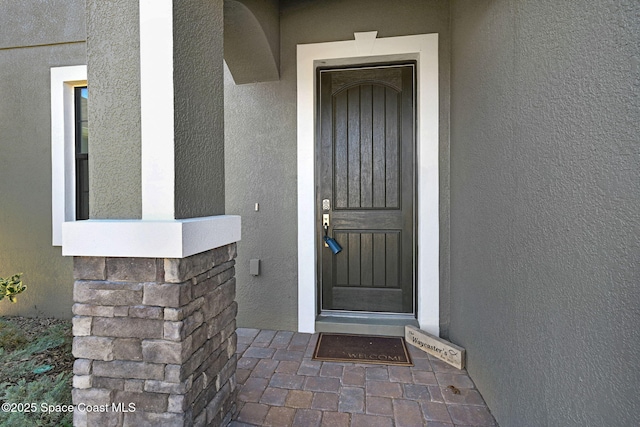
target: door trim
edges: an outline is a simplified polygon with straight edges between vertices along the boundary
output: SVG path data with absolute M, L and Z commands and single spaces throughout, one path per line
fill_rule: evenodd
M 320 66 L 353 65 L 401 60 L 417 60 L 417 150 L 417 220 L 418 270 L 416 284 L 417 288 L 418 320 L 420 328 L 435 335 L 439 335 L 439 261 L 438 120 L 438 34 L 429 34 L 383 38 L 376 38 L 377 32 L 354 33 L 355 40 L 297 45 L 297 146 L 298 198 L 298 331 L 314 333 L 317 314 L 317 291 L 316 229 L 315 170 L 316 99 L 315 69 Z

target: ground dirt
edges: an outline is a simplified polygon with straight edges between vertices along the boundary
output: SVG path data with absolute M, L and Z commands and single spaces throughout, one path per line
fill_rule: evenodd
M 71 343 L 72 336 L 71 327 L 71 322 L 66 320 L 47 318 L 32 318 L 14 316 L 10 317 L 0 317 L 0 334 L 5 322 L 10 324 L 16 327 L 20 333 L 16 338 L 20 342 L 20 336 L 24 337 L 27 343 L 33 341 L 47 333 L 54 327 L 60 327 L 66 329 L 65 336 L 69 339 L 62 345 L 58 346 L 33 354 L 26 358 L 15 360 L 4 360 L 5 367 L 0 370 L 0 383 L 16 384 L 19 379 L 24 378 L 28 383 L 43 376 L 55 377 L 61 373 L 72 373 L 73 369 L 74 358 L 72 354 Z M 31 372 L 19 377 L 11 375 L 12 369 L 6 365 L 22 364 L 26 362 L 33 362 L 36 366 L 49 365 L 52 369 L 43 374 L 38 374 Z M 14 350 L 9 347 L 4 350 Z

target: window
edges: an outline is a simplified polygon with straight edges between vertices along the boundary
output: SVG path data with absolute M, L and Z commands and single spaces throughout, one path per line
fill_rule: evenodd
M 74 98 L 75 104 L 75 173 L 76 203 L 76 220 L 84 220 L 89 218 L 89 193 L 88 150 L 89 137 L 88 132 L 88 119 L 87 112 L 88 90 L 86 86 L 74 88 L 75 94 Z
M 62 222 L 88 218 L 88 142 L 86 104 L 87 106 L 87 69 L 85 65 L 78 66 L 56 67 L 51 68 L 51 142 L 52 164 L 52 240 L 54 246 L 62 246 Z

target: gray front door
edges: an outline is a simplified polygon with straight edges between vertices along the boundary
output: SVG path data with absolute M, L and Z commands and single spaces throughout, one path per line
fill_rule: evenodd
M 362 312 L 415 313 L 415 151 L 415 63 L 353 68 L 319 70 L 317 201 L 319 298 L 321 312 L 336 310 Z M 322 240 L 324 232 L 321 222 L 324 213 L 329 215 L 329 233 L 344 249 L 335 256 Z

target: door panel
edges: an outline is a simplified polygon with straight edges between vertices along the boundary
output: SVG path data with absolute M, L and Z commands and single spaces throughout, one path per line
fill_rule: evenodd
M 413 313 L 415 308 L 415 216 L 414 209 L 415 187 L 415 106 L 414 95 L 415 67 L 411 64 L 319 71 L 318 188 L 318 219 L 328 212 L 330 216 L 329 234 L 343 247 L 343 251 L 335 255 L 322 243 L 323 227 L 318 225 L 319 240 L 318 253 L 321 310 Z M 331 209 L 322 211 L 323 199 L 330 199 Z
M 335 154 L 334 165 L 334 179 L 335 209 L 347 209 L 351 208 L 362 209 L 370 208 L 379 209 L 392 208 L 399 209 L 399 146 L 398 133 L 399 123 L 398 110 L 399 96 L 395 90 L 378 85 L 364 84 L 336 94 L 333 100 L 333 110 L 335 125 L 333 148 Z

